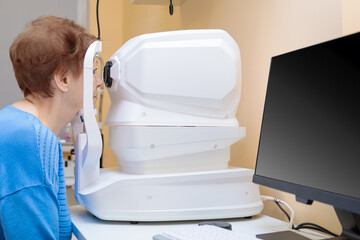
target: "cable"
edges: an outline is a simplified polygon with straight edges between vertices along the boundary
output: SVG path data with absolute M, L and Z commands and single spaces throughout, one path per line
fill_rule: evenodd
M 293 225 L 294 213 L 292 209 L 288 204 L 281 200 L 277 199 L 273 197 L 265 196 L 261 196 L 262 200 L 265 201 L 269 200 L 270 201 L 274 201 L 276 204 L 286 216 L 289 221 L 290 224 L 290 228 L 295 230 L 306 229 L 310 229 L 322 232 L 323 233 L 331 235 L 335 237 L 338 237 L 338 235 L 316 224 L 312 223 L 307 223 L 309 222 L 299 224 L 298 226 Z M 280 204 L 280 203 L 285 205 L 289 208 L 291 212 L 291 217 Z
M 279 202 L 275 202 L 275 203 L 286 216 L 288 220 L 289 222 L 290 220 L 290 216 L 289 215 L 285 210 L 280 204 Z
M 98 35 L 97 39 L 100 40 L 101 40 L 100 35 L 100 31 L 99 16 L 98 10 L 99 8 L 99 0 L 97 0 L 96 11 L 97 26 L 98 30 Z
M 289 217 L 289 214 L 282 208 L 280 208 L 286 215 L 288 217 L 289 221 L 289 228 L 291 229 L 293 228 L 294 216 L 294 211 L 291 207 L 290 205 L 283 201 L 279 199 L 273 197 L 267 196 L 261 196 L 261 199 L 264 201 L 274 201 L 274 202 L 279 204 L 280 203 L 284 205 L 290 210 L 291 214 Z
M 170 15 L 173 15 L 173 5 L 172 0 L 170 0 L 169 11 Z
M 293 228 L 294 230 L 305 229 L 310 229 L 315 230 L 331 235 L 335 237 L 338 237 L 338 235 L 318 225 L 313 223 L 309 223 L 305 222 L 307 223 L 302 223 L 297 226 Z

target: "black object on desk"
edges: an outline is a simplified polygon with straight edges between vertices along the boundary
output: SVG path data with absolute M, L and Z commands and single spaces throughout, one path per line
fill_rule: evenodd
M 279 232 L 264 234 L 260 234 L 256 235 L 256 237 L 264 240 L 277 240 L 281 239 L 294 240 L 309 240 L 309 238 L 303 236 L 292 231 L 283 231 Z
M 232 230 L 232 225 L 230 223 L 218 221 L 204 221 L 206 222 L 201 222 L 198 224 L 199 226 L 208 225 L 216 226 L 222 228 L 229 230 Z

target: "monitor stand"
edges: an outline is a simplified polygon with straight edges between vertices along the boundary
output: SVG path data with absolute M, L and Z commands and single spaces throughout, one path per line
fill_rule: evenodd
M 341 209 L 335 208 L 335 211 L 338 217 L 343 229 L 341 236 L 332 238 L 328 238 L 325 240 L 360 240 L 360 215 L 358 214 L 349 212 Z M 265 234 L 260 234 L 255 237 L 265 240 L 309 240 L 309 238 L 303 236 L 295 232 L 289 230 L 287 231 L 277 232 Z
M 331 238 L 331 240 L 334 239 L 355 240 L 360 240 L 360 215 L 356 213 L 349 212 L 338 208 L 334 208 L 339 220 L 341 225 L 342 225 L 343 232 L 339 238 Z

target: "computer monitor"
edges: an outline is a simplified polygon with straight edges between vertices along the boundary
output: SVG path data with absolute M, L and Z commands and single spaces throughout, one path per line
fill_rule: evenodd
M 306 203 L 310 203 L 314 200 L 333 205 L 342 225 L 344 239 L 360 239 L 360 92 L 360 33 L 354 34 L 284 54 L 272 58 L 267 89 L 256 167 L 253 182 L 294 194 L 297 200 Z

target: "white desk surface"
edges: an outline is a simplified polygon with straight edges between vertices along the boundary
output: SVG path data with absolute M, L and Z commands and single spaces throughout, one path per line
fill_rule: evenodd
M 70 212 L 74 228 L 74 235 L 80 240 L 86 239 L 89 240 L 96 240 L 100 239 L 109 240 L 113 239 L 122 240 L 143 240 L 147 239 L 152 240 L 152 236 L 169 230 L 181 228 L 188 226 L 196 226 L 200 221 L 163 222 L 150 223 L 148 222 L 141 222 L 137 224 L 132 224 L 128 222 L 112 221 L 104 221 L 97 218 L 92 215 L 80 205 L 70 207 Z M 274 218 L 263 215 L 258 215 L 248 219 L 236 219 L 214 220 L 215 221 L 224 221 L 232 224 L 232 230 L 255 236 L 257 234 L 288 230 L 288 223 L 279 220 Z M 305 231 L 300 232 L 307 237 L 313 239 L 324 239 L 324 235 L 318 234 L 317 232 Z

